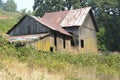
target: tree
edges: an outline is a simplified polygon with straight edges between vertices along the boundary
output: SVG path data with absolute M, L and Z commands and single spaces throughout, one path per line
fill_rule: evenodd
M 35 0 L 33 8 L 34 11 L 36 11 L 35 15 L 40 16 L 42 16 L 46 13 L 44 12 L 58 11 L 62 10 L 64 7 L 63 8 L 64 0 Z
M 20 15 L 19 19 L 20 19 L 24 16 L 28 14 L 28 15 L 32 15 L 33 13 L 29 10 L 30 11 L 26 11 L 26 8 L 20 10 Z
M 82 7 L 80 5 L 80 1 L 78 0 L 35 0 L 34 3 L 33 10 L 37 12 L 36 13 L 35 15 L 43 16 L 45 13 L 45 12 L 58 11 L 62 11 L 67 9 L 67 10 L 79 8 Z
M 120 44 L 119 46 L 120 41 L 119 43 L 120 39 L 119 37 L 120 35 L 120 24 L 119 26 L 120 22 L 120 15 L 119 17 L 120 13 L 119 11 L 120 9 L 119 0 L 109 0 L 111 1 L 107 0 L 102 1 L 98 0 L 92 0 L 91 4 L 88 4 L 92 6 L 93 6 L 93 8 L 95 12 L 98 26 L 100 27 L 100 31 L 98 36 L 98 39 L 99 43 L 98 43 L 100 47 L 99 48 L 100 50 L 104 48 L 110 51 L 120 51 Z M 100 35 L 101 31 L 103 31 L 103 34 L 101 34 Z M 105 30 L 102 29 L 104 28 Z M 92 5 L 94 4 L 94 6 Z
M 80 5 L 80 1 L 78 0 L 65 0 L 64 3 L 65 3 L 64 8 L 65 6 L 68 10 L 72 9 L 79 8 L 82 7 Z
M 2 0 L 0 0 L 0 7 L 1 9 L 3 4 Z
M 3 10 L 11 12 L 15 12 L 17 10 L 17 6 L 15 2 L 13 1 L 15 0 L 6 0 L 8 1 L 4 4 L 3 9 Z

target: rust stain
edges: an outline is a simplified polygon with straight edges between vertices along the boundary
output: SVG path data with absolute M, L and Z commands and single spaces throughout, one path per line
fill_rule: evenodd
M 88 13 L 91 8 L 92 7 L 86 7 L 88 8 L 83 8 L 74 10 L 70 10 L 67 15 L 64 19 L 61 24 L 61 26 L 65 27 L 74 26 L 81 26 L 83 23 Z

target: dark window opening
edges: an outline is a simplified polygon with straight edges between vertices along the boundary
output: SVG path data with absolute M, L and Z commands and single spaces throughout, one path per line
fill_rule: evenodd
M 53 47 L 50 47 L 50 51 L 53 52 Z
M 81 48 L 84 48 L 84 40 L 81 40 Z
M 72 38 L 71 41 L 71 46 L 75 46 L 74 40 Z
M 66 46 L 65 37 L 63 37 L 63 47 L 65 50 Z
M 73 36 L 71 39 L 71 46 L 75 46 L 75 44 L 73 38 Z M 72 36 L 73 35 L 73 33 L 69 32 Z
M 55 33 L 54 38 L 54 44 L 56 48 L 57 46 L 57 37 Z

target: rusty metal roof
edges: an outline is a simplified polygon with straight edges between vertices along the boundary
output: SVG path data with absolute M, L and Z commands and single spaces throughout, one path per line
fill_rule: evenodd
M 34 16 L 25 15 L 15 26 L 14 24 L 14 27 L 10 29 L 7 33 L 8 34 L 18 25 L 19 25 L 20 22 L 27 17 L 29 17 L 44 25 L 49 28 L 55 31 L 57 31 L 61 33 L 66 35 L 71 36 L 71 34 L 70 34 L 59 25 L 49 20 L 38 17 Z
M 55 12 L 47 13 L 41 18 L 33 16 L 25 15 L 20 21 L 20 22 L 27 16 L 28 16 L 42 24 L 51 29 L 59 32 L 63 34 L 71 36 L 67 31 L 62 28 L 63 27 L 77 26 L 81 26 L 83 23 L 87 15 L 87 14 L 91 13 L 89 14 L 93 17 L 91 17 L 93 21 L 93 23 L 95 26 L 96 31 L 98 31 L 98 27 L 97 26 L 92 12 L 91 7 L 85 7 L 87 8 L 82 8 L 73 10 L 63 11 Z M 19 24 L 19 21 L 12 29 L 7 32 L 7 34 Z
M 41 18 L 44 18 L 56 23 L 62 26 L 63 27 L 79 26 L 81 26 L 83 23 L 86 17 L 89 13 L 90 12 L 92 16 L 93 21 L 97 32 L 98 29 L 92 12 L 91 7 L 85 7 L 87 8 L 82 8 L 73 10 L 63 11 L 55 12 L 47 13 Z
M 63 27 L 74 26 L 81 26 L 83 23 L 85 19 L 88 14 L 89 10 L 90 12 L 91 7 L 86 7 L 88 8 L 83 8 L 74 10 L 70 10 L 60 25 Z
M 57 31 L 63 34 L 71 36 L 71 34 L 70 34 L 65 30 L 58 24 L 54 22 L 49 20 L 50 19 L 41 18 L 33 16 L 30 16 L 39 22 L 47 27 L 48 27 L 53 30 Z
M 85 7 L 87 8 L 83 8 L 72 10 L 65 11 L 55 12 L 47 13 L 41 18 L 44 18 L 52 21 L 62 26 L 63 27 L 74 26 L 78 26 L 82 25 L 82 24 L 84 20 L 91 8 L 92 7 Z
M 61 23 L 64 19 L 68 13 L 70 11 L 61 11 L 57 12 L 45 13 L 45 15 L 41 18 L 47 19 L 51 21 L 60 25 Z
M 78 26 L 82 25 L 82 24 L 84 20 L 91 8 L 92 7 L 85 7 L 87 8 L 83 8 L 72 10 L 65 11 L 55 12 L 47 13 L 41 18 L 44 18 L 52 21 L 57 23 L 63 27 L 74 26 Z

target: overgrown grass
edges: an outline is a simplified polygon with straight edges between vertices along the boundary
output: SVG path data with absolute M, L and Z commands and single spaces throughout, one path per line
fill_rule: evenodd
M 0 33 L 5 33 L 10 29 L 16 24 L 18 20 L 16 19 L 3 19 L 1 20 L 0 18 Z
M 14 17 L 12 18 L 19 16 L 20 15 L 17 11 L 16 13 L 5 11 L 1 9 L 0 10 L 0 16 L 1 16 L 5 15 L 3 16 Z
M 39 52 L 36 50 L 30 47 L 28 47 L 14 48 L 14 44 L 10 44 L 2 37 L 0 37 L 0 56 L 1 58 L 0 59 L 11 58 L 15 58 L 19 60 L 19 61 L 24 63 L 24 62 L 28 64 L 28 67 L 33 68 L 37 66 L 38 67 L 43 67 L 47 69 L 48 69 L 49 72 L 60 72 L 65 70 L 66 66 L 73 66 L 79 69 L 79 67 L 83 68 L 84 69 L 94 69 L 95 71 L 96 77 L 100 79 L 98 80 L 103 80 L 103 78 L 105 78 L 104 80 L 115 80 L 113 79 L 115 75 L 114 74 L 120 75 L 120 59 L 120 55 L 118 54 L 98 55 L 90 54 L 86 54 L 72 55 L 65 53 L 58 53 L 60 52 L 52 53 L 47 53 Z M 120 78 L 120 76 L 119 75 L 119 80 Z M 112 75 L 112 79 L 111 77 Z
M 5 33 L 10 29 L 18 22 L 19 18 L 20 14 L 19 16 L 19 13 L 14 13 L 8 12 L 1 10 L 0 11 L 0 34 L 3 33 L 1 34 Z

